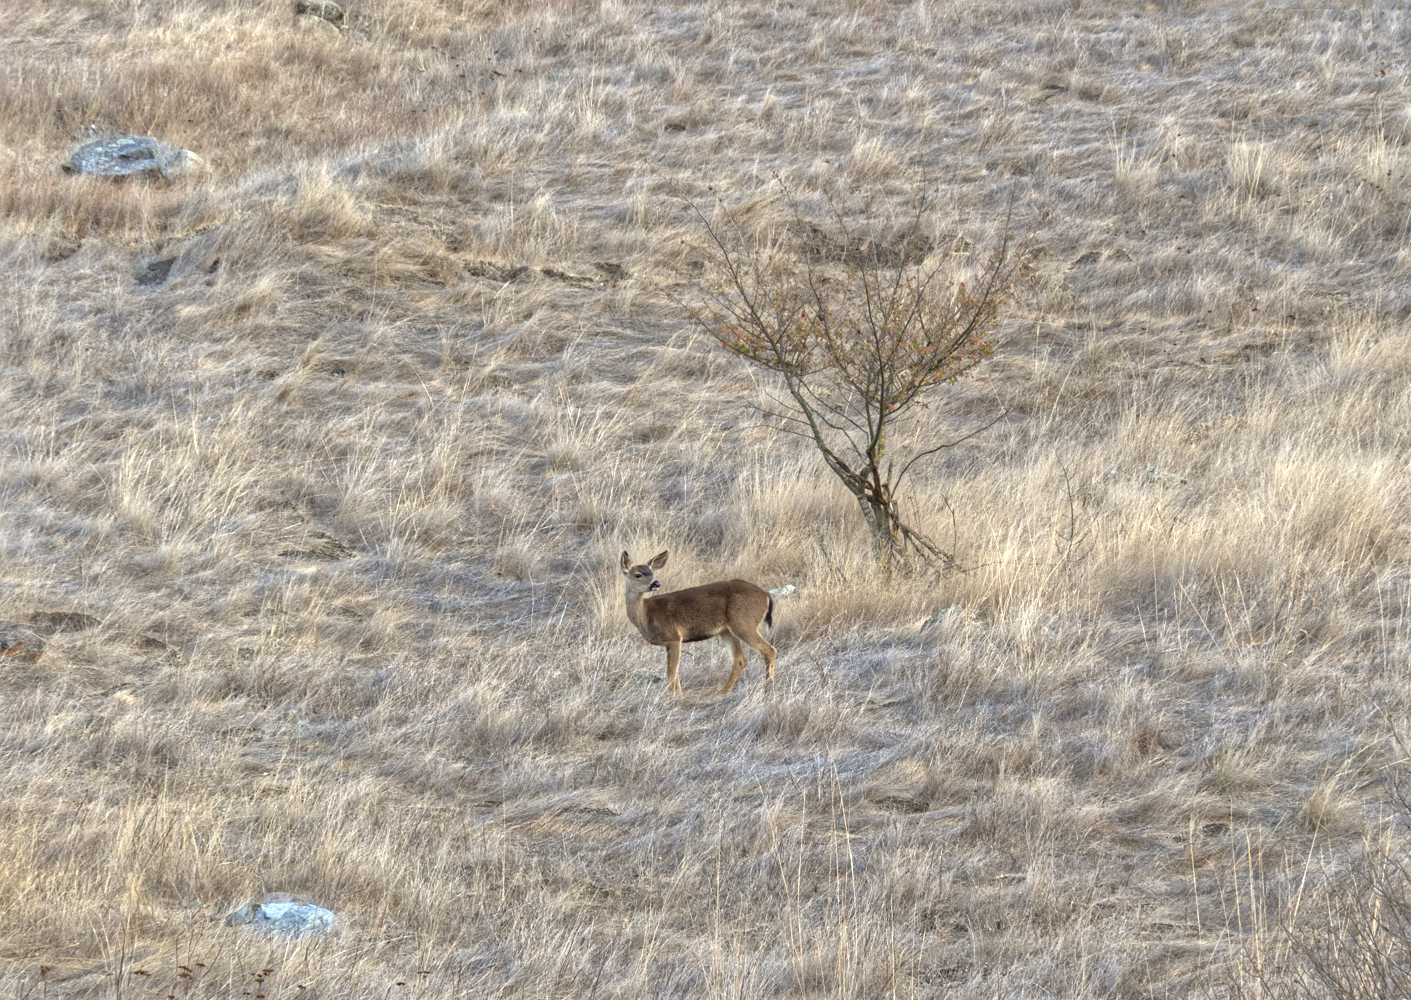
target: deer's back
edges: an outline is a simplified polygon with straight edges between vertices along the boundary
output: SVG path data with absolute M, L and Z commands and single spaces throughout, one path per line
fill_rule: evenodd
M 747 581 L 737 579 L 698 586 L 649 597 L 645 601 L 648 619 L 655 625 L 666 627 L 675 626 L 681 630 L 684 641 L 695 641 L 713 637 L 728 623 L 736 619 L 747 619 L 750 627 L 757 626 L 768 610 L 769 598 L 767 592 Z

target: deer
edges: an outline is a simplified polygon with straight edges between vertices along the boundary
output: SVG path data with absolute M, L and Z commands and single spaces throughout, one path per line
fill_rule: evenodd
M 701 641 L 720 636 L 731 646 L 734 668 L 720 693 L 730 693 L 746 666 L 745 643 L 758 651 L 764 659 L 767 683 L 772 681 L 777 651 L 759 633 L 760 624 L 772 626 L 773 598 L 767 591 L 742 579 L 720 581 L 677 591 L 652 594 L 662 586 L 653 574 L 667 563 L 668 551 L 661 552 L 645 564 L 633 565 L 628 552 L 621 552 L 621 570 L 626 582 L 626 615 L 648 643 L 666 647 L 669 692 L 681 695 L 678 668 L 681 643 Z

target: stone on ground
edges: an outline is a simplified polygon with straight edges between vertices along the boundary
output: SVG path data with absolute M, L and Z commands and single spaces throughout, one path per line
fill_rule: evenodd
M 198 156 L 190 151 L 172 146 L 153 137 L 130 135 L 120 135 L 95 139 L 77 148 L 60 167 L 65 173 L 114 178 L 126 178 L 169 179 L 187 172 L 202 162 Z
M 34 663 L 40 658 L 47 644 L 47 640 L 40 634 L 22 625 L 11 623 L 0 623 L 0 660 Z
M 345 15 L 343 8 L 337 3 L 332 0 L 296 0 L 296 15 L 309 15 L 330 22 L 342 22 Z
M 267 933 L 294 938 L 329 932 L 333 929 L 337 920 L 337 914 L 304 898 L 281 892 L 266 894 L 262 900 L 244 905 L 226 917 L 226 926 L 245 926 Z
M 99 619 L 91 615 L 74 611 L 34 611 L 28 617 L 30 627 L 52 633 L 63 631 L 81 631 L 93 628 L 101 624 Z

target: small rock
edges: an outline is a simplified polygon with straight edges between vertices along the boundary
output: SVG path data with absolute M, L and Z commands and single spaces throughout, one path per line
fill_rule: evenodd
M 531 273 L 531 268 L 526 265 L 511 266 L 507 265 L 499 265 L 490 261 L 480 261 L 467 266 L 466 271 L 470 276 L 484 278 L 505 283 L 517 281 Z
M 624 687 L 643 686 L 662 682 L 666 677 L 655 669 L 647 668 L 640 668 L 635 670 L 622 681 L 620 686 Z
M 768 591 L 771 596 L 777 599 L 787 597 L 793 595 L 797 589 L 795 585 L 791 584 L 786 584 L 779 587 L 771 589 Z
M 341 38 L 342 34 L 338 24 L 314 15 L 310 14 L 295 16 L 295 26 L 306 33 L 312 33 L 327 37 L 330 39 Z
M 545 277 L 582 288 L 592 287 L 594 280 L 590 277 L 577 275 L 550 267 L 540 268 L 540 273 Z
M 937 611 L 921 622 L 919 628 L 923 629 L 932 626 L 946 623 L 960 618 L 964 612 L 963 606 L 956 604 Z
M 244 905 L 226 917 L 225 926 L 247 926 L 263 932 L 294 938 L 329 932 L 334 928 L 339 915 L 304 898 L 280 892 L 266 894 L 262 900 Z
M 144 268 L 138 271 L 136 275 L 136 283 L 140 286 L 149 286 L 160 285 L 166 281 L 176 261 L 175 257 L 152 261 Z
M 40 658 L 47 644 L 46 639 L 37 632 L 18 624 L 10 623 L 0 623 L 0 659 L 34 663 Z
M 1147 475 L 1150 482 L 1168 485 L 1182 485 L 1188 483 L 1187 479 L 1176 474 L 1159 469 L 1154 466 L 1148 466 L 1147 471 Z
M 880 807 L 890 811 L 905 814 L 915 814 L 924 813 L 930 810 L 930 803 L 929 799 L 897 794 L 868 799 Z
M 136 641 L 137 647 L 142 650 L 173 654 L 177 652 L 176 648 L 159 635 L 148 633 L 139 636 Z
M 100 731 L 107 725 L 107 718 L 101 715 L 89 714 L 77 717 L 67 724 L 63 729 L 64 734 L 74 737 L 80 737 L 87 736 Z
M 67 259 L 77 253 L 82 244 L 80 239 L 56 237 L 50 240 L 41 253 L 41 259 L 46 263 L 56 263 Z
M 200 157 L 188 150 L 178 148 L 148 136 L 122 135 L 96 139 L 77 148 L 60 167 L 65 173 L 117 178 L 141 177 L 151 179 L 167 179 L 186 173 L 203 162 Z
M 355 554 L 354 550 L 347 545 L 322 532 L 313 532 L 308 535 L 307 548 L 299 549 L 293 548 L 279 552 L 280 557 L 332 560 L 337 560 Z
M 36 629 L 52 634 L 63 631 L 82 631 L 93 628 L 101 624 L 100 619 L 88 614 L 71 611 L 36 611 L 29 614 L 29 624 Z
M 345 12 L 341 6 L 331 0 L 296 0 L 295 10 L 297 15 L 309 15 L 333 23 L 342 23 L 345 18 Z
M 886 708 L 907 703 L 910 699 L 910 694 L 906 692 L 884 692 L 870 696 L 864 704 L 865 708 L 872 709 Z

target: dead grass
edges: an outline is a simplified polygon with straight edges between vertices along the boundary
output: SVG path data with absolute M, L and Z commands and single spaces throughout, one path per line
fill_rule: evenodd
M 1194 2 L 782 5 L 362 3 L 338 35 L 277 2 L 49 5 L 8 3 L 0 78 L 1 619 L 82 610 L 102 625 L 59 634 L 42 660 L 0 671 L 0 988 L 20 996 L 425 995 L 1155 997 L 1237 987 L 1301 890 L 1321 900 L 1368 843 L 1403 857 L 1406 819 L 1393 804 L 1411 653 L 1411 425 L 1407 82 L 1391 56 L 1411 40 L 1406 12 L 1260 9 Z M 842 177 L 885 204 L 906 205 L 920 178 L 941 188 L 933 246 L 986 246 L 1012 192 L 1042 251 L 1007 326 L 1007 350 L 909 432 L 953 435 L 1006 408 L 1005 421 L 944 455 L 911 495 L 918 526 L 955 547 L 966 572 L 879 591 L 857 509 L 809 451 L 749 407 L 772 392 L 683 323 L 667 292 L 692 276 L 694 229 L 679 196 L 721 197 L 762 232 L 786 222 L 774 175 L 813 205 Z M 704 643 L 685 656 L 682 699 L 665 695 L 660 654 L 627 626 L 614 561 L 623 550 L 672 549 L 670 586 L 734 576 L 799 589 L 778 605 L 776 687 L 764 692 L 753 665 L 732 697 L 715 696 L 727 654 Z M 157 134 L 201 154 L 209 170 L 166 186 L 110 185 L 59 176 L 56 165 L 89 126 Z M 225 912 L 269 889 L 302 893 L 349 915 L 340 936 L 285 946 L 221 926 Z M 137 285 L 148 263 L 169 259 L 165 283 Z

